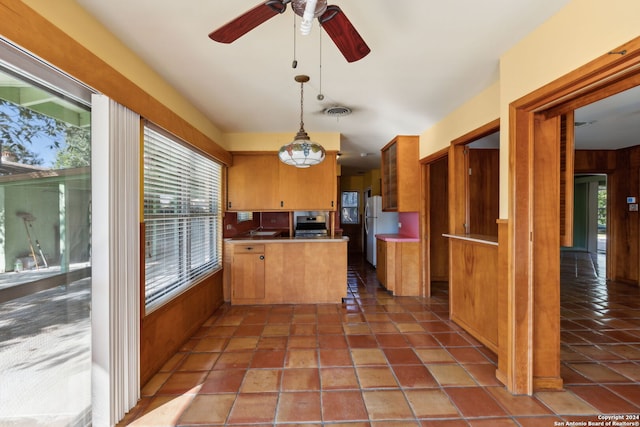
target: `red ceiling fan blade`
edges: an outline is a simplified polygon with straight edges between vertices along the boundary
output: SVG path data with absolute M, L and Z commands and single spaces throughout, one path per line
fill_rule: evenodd
M 269 0 L 257 6 L 236 18 L 209 34 L 209 36 L 212 40 L 223 43 L 231 43 L 240 37 L 278 14 L 283 13 L 286 9 L 286 4 L 281 0 Z
M 358 61 L 367 55 L 370 51 L 370 49 L 350 21 L 338 6 L 330 5 L 322 16 L 318 18 L 323 28 L 331 38 L 348 62 Z

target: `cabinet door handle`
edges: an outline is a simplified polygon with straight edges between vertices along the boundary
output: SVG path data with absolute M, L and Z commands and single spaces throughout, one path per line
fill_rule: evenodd
M 232 207 L 232 203 L 230 202 L 228 202 L 228 208 L 231 208 Z
M 263 256 L 262 254 L 259 258 L 260 260 L 264 260 L 265 258 L 264 254 Z
M 334 207 L 334 201 L 331 201 L 331 207 Z
M 246 247 L 246 250 L 250 251 L 253 250 L 253 247 Z
M 282 207 L 284 207 L 284 203 L 282 200 L 280 203 L 281 208 Z

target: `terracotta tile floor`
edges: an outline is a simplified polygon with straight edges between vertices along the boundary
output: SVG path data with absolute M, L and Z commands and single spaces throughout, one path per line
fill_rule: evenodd
M 597 414 L 640 414 L 640 288 L 606 281 L 598 277 L 600 259 L 588 255 L 563 252 L 562 275 L 562 368 L 565 390 L 557 392 L 539 392 L 532 396 L 513 396 L 494 378 L 496 356 L 448 319 L 448 297 L 446 285 L 436 286 L 432 299 L 393 297 L 379 287 L 373 268 L 360 261 L 350 263 L 348 277 L 348 297 L 343 305 L 222 306 L 144 388 L 141 402 L 126 416 L 121 425 L 150 426 L 233 425 L 237 426 L 324 425 L 358 427 L 455 426 L 551 426 L 560 421 L 597 421 Z

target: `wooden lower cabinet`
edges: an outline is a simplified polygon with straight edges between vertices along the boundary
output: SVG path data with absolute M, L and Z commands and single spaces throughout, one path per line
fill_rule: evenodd
M 232 282 L 231 287 L 232 291 L 230 300 L 234 303 L 253 304 L 262 302 L 265 297 L 265 254 L 264 245 L 259 244 L 257 245 L 235 245 L 234 250 L 231 277 Z
M 280 243 L 276 240 L 257 245 L 252 245 L 245 242 L 226 244 L 226 250 L 234 253 L 232 258 L 227 257 L 226 268 L 230 270 L 230 274 L 226 276 L 225 285 L 232 304 L 269 304 L 340 303 L 347 295 L 347 239 L 328 239 L 315 242 L 303 242 L 287 240 Z M 262 246 L 264 250 L 263 255 L 253 249 L 247 253 L 246 248 L 251 246 Z
M 378 279 L 385 288 L 397 296 L 421 296 L 421 290 L 419 276 L 419 242 L 386 241 L 378 239 L 376 243 L 377 257 L 376 266 Z
M 387 277 L 387 242 L 379 239 L 376 242 L 376 271 L 377 277 L 379 281 L 386 289 L 391 290 L 393 289 L 388 289 Z

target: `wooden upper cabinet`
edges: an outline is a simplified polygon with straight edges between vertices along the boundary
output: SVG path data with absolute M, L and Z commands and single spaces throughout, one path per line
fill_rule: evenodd
M 282 208 L 288 210 L 336 210 L 337 184 L 336 153 L 327 153 L 324 161 L 317 165 L 306 168 L 299 168 L 279 162 L 279 179 L 280 197 L 282 201 Z
M 420 211 L 420 177 L 419 154 L 419 136 L 398 136 L 381 149 L 382 165 L 382 206 L 384 211 L 413 212 Z
M 233 158 L 233 165 L 228 168 L 227 190 L 228 194 L 227 203 L 227 210 L 238 211 L 267 210 L 279 210 L 278 183 L 279 160 L 276 154 L 240 154 L 234 153 Z
M 228 175 L 227 186 L 228 190 L 227 211 L 282 211 L 305 210 L 336 210 L 337 180 L 336 153 L 327 153 L 324 161 L 318 165 L 307 168 L 298 168 L 284 164 L 279 159 L 277 153 L 248 153 L 233 153 L 233 165 L 228 168 Z

